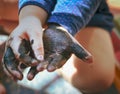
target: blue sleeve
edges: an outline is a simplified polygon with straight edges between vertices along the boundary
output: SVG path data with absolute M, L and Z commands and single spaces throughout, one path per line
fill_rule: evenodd
M 51 12 L 54 8 L 55 5 L 57 1 L 55 0 L 19 0 L 19 12 L 24 6 L 29 5 L 34 5 L 38 6 L 42 8 L 49 14 L 51 14 Z
M 53 11 L 52 10 L 52 14 L 48 20 L 48 23 L 57 23 L 61 25 L 67 29 L 72 35 L 75 35 L 77 31 L 78 31 L 86 25 L 92 17 L 96 11 L 100 4 L 102 0 L 57 0 L 56 6 L 55 7 Z

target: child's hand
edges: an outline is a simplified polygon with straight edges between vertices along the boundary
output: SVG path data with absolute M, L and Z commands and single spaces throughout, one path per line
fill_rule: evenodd
M 27 66 L 33 66 L 37 65 L 40 61 L 42 61 L 44 57 L 43 58 L 44 54 L 43 43 L 42 37 L 43 39 L 43 33 L 40 21 L 36 18 L 31 16 L 31 17 L 24 18 L 21 22 L 20 20 L 20 22 L 16 29 L 12 32 L 8 39 L 6 43 L 6 48 L 5 53 L 3 59 L 3 66 L 5 71 L 8 75 L 9 76 L 14 79 L 19 79 L 20 81 L 23 77 L 22 73 L 19 68 L 19 65 L 22 63 Z M 31 48 L 33 52 L 32 55 L 31 57 L 31 51 L 30 53 Z M 25 41 L 24 41 L 22 40 L 27 40 Z M 29 42 L 25 42 L 27 41 L 28 41 Z M 27 44 L 28 43 L 30 44 Z M 28 45 L 30 46 L 27 46 Z

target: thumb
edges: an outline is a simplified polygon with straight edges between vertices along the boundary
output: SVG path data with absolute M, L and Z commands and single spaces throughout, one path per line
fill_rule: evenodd
M 43 42 L 43 38 L 42 40 L 43 36 L 42 37 L 43 33 L 42 31 L 40 32 L 34 33 L 29 36 L 31 36 L 30 39 L 31 44 L 32 48 L 33 51 L 36 59 L 40 61 L 43 61 L 44 57 L 44 51 Z
M 74 54 L 83 61 L 88 63 L 92 63 L 93 61 L 92 55 L 83 47 L 81 47 L 83 46 L 77 43 L 73 42 L 72 46 L 71 44 L 71 49 Z

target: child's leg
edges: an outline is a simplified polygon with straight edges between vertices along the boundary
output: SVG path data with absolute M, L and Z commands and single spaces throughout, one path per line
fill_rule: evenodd
M 68 61 L 63 67 L 61 70 L 62 74 L 64 77 L 65 78 L 76 87 L 82 91 L 82 92 L 91 93 L 93 94 L 93 92 L 101 91 L 107 88 L 112 84 L 114 77 L 115 64 L 116 60 L 114 56 L 113 48 L 110 36 L 109 37 L 109 33 L 102 29 L 98 28 L 92 28 L 88 27 L 90 28 L 86 28 L 81 31 L 76 35 L 76 39 L 93 55 L 94 61 L 92 64 L 87 64 L 84 62 L 83 62 L 75 56 L 73 54 L 71 57 Z
M 1 83 L 0 85 L 0 94 L 6 94 L 6 91 L 3 85 Z

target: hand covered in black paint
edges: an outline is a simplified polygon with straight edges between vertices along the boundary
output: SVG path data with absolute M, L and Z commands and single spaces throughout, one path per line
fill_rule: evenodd
M 79 58 L 86 62 L 92 62 L 92 58 L 91 54 L 84 49 L 77 41 L 74 37 L 69 34 L 64 28 L 58 25 L 52 24 L 44 31 L 43 41 L 44 41 L 45 60 L 45 61 L 39 64 L 37 68 L 38 71 L 42 71 L 45 67 L 49 72 L 50 70 L 50 72 L 55 70 L 63 66 L 69 58 L 72 55 L 70 54 L 74 54 Z
M 31 68 L 31 69 L 28 74 L 28 79 L 32 80 L 37 73 L 44 70 L 45 69 L 46 69 L 50 72 L 55 71 L 57 69 L 62 67 L 70 57 L 72 53 L 73 54 L 74 54 L 79 58 L 85 62 L 91 63 L 92 62 L 92 58 L 91 54 L 82 47 L 73 36 L 70 35 L 64 28 L 60 26 L 55 24 L 50 24 L 52 25 L 49 25 L 47 29 L 44 32 L 43 37 L 44 51 L 45 55 L 44 57 L 44 61 L 40 62 L 40 63 L 37 67 Z
M 19 79 L 20 81 L 23 77 L 22 69 L 24 69 L 30 66 L 34 66 L 30 69 L 33 69 L 34 67 L 35 66 L 31 65 L 31 62 L 36 59 L 32 59 L 35 58 L 34 55 L 33 51 L 29 42 L 30 41 L 28 41 L 24 39 L 21 41 L 21 43 L 19 47 L 19 51 L 17 51 L 21 54 L 19 59 L 16 58 L 14 53 L 13 52 L 12 48 L 10 46 L 6 47 L 6 50 L 4 55 L 2 64 L 4 69 L 4 70 L 8 76 L 15 80 Z

